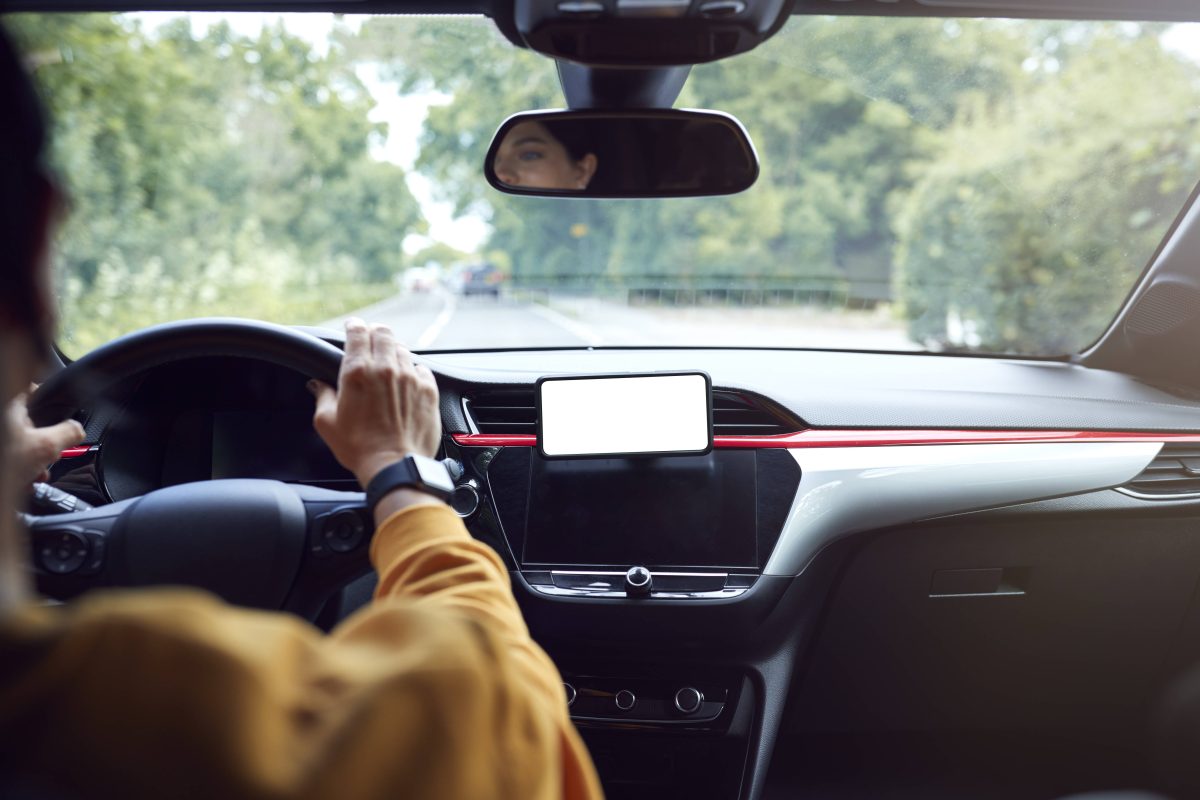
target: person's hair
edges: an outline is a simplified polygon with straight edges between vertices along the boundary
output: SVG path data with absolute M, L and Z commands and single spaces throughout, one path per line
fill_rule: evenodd
M 545 120 L 541 123 L 549 133 L 563 145 L 572 160 L 578 162 L 590 153 L 596 152 L 591 132 L 586 122 L 575 120 Z
M 0 26 L 0 106 L 6 119 L 0 126 L 0 249 L 0 326 L 23 329 L 37 336 L 43 323 L 36 260 L 40 243 L 35 232 L 52 187 L 43 165 L 46 133 L 41 107 L 32 83 L 20 61 L 15 46 Z

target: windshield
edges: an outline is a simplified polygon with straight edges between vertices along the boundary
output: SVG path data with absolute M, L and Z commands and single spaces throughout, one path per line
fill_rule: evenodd
M 481 167 L 492 133 L 509 112 L 564 105 L 552 60 L 511 46 L 484 18 L 338 17 L 322 14 L 148 13 L 8 16 L 53 117 L 53 164 L 73 203 L 56 249 L 63 351 L 75 356 L 111 338 L 153 323 L 197 316 L 242 316 L 290 324 L 336 326 L 350 314 L 391 324 L 410 347 L 421 350 L 627 345 L 804 347 L 1061 355 L 1085 348 L 1108 326 L 1200 177 L 1200 25 L 797 16 L 773 39 L 747 55 L 693 68 L 677 106 L 715 108 L 739 116 L 757 146 L 763 171 L 755 187 L 733 197 L 629 201 L 509 197 L 488 188 Z

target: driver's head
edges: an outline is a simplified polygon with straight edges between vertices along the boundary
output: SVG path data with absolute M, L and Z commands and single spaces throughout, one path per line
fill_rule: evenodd
M 26 387 L 34 376 L 52 331 L 54 316 L 49 288 L 48 241 L 58 195 L 44 163 L 45 125 L 36 94 L 11 41 L 0 28 L 0 105 L 5 121 L 0 126 L 0 285 L 0 402 L 5 403 Z
M 507 186 L 580 192 L 587 188 L 598 167 L 598 158 L 582 134 L 586 133 L 583 126 L 577 125 L 526 120 L 517 124 L 507 132 L 494 157 L 493 168 L 497 179 Z

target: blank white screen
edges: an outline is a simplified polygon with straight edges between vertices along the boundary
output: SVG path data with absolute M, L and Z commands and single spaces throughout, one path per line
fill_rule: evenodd
M 703 375 L 666 375 L 662 376 L 614 377 L 544 381 L 540 386 L 541 425 L 541 448 L 546 455 L 555 456 L 669 452 L 702 452 L 710 445 L 707 381 Z

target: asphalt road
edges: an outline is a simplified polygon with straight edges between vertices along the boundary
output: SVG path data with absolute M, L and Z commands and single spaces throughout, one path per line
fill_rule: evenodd
M 855 349 L 914 350 L 899 324 L 881 314 L 858 312 L 835 313 L 799 308 L 754 308 L 732 307 L 689 308 L 633 307 L 598 299 L 557 297 L 537 303 L 506 297 L 461 297 L 440 289 L 425 293 L 398 295 L 354 313 L 368 321 L 389 324 L 406 345 L 414 350 L 603 346 L 622 345 L 828 347 Z M 323 322 L 322 327 L 340 328 L 345 316 Z
M 441 289 L 425 293 L 400 295 L 353 313 L 365 320 L 389 325 L 400 340 L 413 350 L 562 346 L 584 346 L 595 343 L 586 339 L 588 334 L 574 331 L 570 320 L 540 305 L 503 298 L 456 296 Z M 340 328 L 346 316 L 322 323 L 322 327 Z

